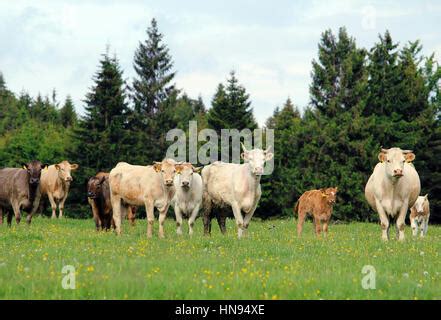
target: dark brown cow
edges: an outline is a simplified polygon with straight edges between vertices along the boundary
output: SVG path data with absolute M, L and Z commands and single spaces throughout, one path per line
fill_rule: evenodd
M 8 225 L 11 226 L 12 218 L 12 212 L 14 213 L 17 225 L 21 219 L 21 209 L 28 213 L 27 221 L 30 225 L 33 213 L 38 209 L 41 196 L 40 187 L 40 178 L 42 169 L 46 168 L 47 165 L 35 160 L 23 165 L 23 168 L 5 168 L 0 170 L 0 213 L 6 212 Z
M 109 230 L 111 226 L 114 228 L 114 223 L 112 217 L 112 208 L 110 198 L 109 177 L 109 173 L 104 172 L 100 172 L 88 180 L 87 189 L 87 193 L 88 201 L 92 209 L 93 216 L 97 230 Z M 127 217 L 133 226 L 135 223 L 136 207 L 129 205 Z
M 298 236 L 300 236 L 303 228 L 303 224 L 307 214 L 313 215 L 316 235 L 319 236 L 321 232 L 321 222 L 323 222 L 323 229 L 325 236 L 328 231 L 328 224 L 332 213 L 333 205 L 335 204 L 338 187 L 334 188 L 329 188 L 317 190 L 311 190 L 304 193 L 297 202 L 294 208 L 294 214 L 298 212 L 298 221 L 297 230 Z

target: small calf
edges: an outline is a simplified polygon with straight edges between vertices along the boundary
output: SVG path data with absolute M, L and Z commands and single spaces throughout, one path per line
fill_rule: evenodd
M 203 193 L 203 184 L 202 179 L 199 173 L 202 168 L 196 168 L 190 163 L 183 163 L 176 166 L 176 174 L 174 178 L 174 184 L 176 192 L 172 201 L 172 205 L 174 208 L 177 226 L 177 234 L 182 234 L 182 215 L 188 217 L 189 233 L 191 236 L 193 233 L 193 225 L 201 206 Z
M 428 193 L 424 196 L 419 196 L 414 204 L 411 209 L 410 217 L 412 232 L 413 236 L 417 236 L 419 226 L 421 231 L 420 236 L 423 237 L 427 234 L 428 225 L 430 214 L 430 207 L 428 197 Z
M 333 207 L 336 201 L 336 196 L 338 189 L 337 187 L 333 188 L 323 188 L 319 190 L 311 190 L 304 193 L 297 202 L 294 208 L 294 213 L 298 213 L 298 218 L 297 233 L 300 238 L 303 229 L 303 225 L 307 214 L 313 215 L 316 235 L 319 236 L 322 230 L 321 223 L 323 223 L 323 230 L 325 237 L 328 231 L 328 224 L 332 213 Z

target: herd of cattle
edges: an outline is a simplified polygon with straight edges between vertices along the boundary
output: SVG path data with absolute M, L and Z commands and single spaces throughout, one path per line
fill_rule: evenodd
M 117 234 L 121 234 L 121 220 L 126 216 L 134 225 L 137 206 L 145 206 L 147 217 L 147 236 L 151 238 L 154 220 L 154 207 L 159 211 L 159 237 L 164 237 L 164 223 L 170 204 L 174 209 L 178 234 L 182 234 L 183 216 L 188 217 L 189 235 L 193 234 L 193 225 L 201 208 L 203 211 L 204 234 L 211 234 L 211 219 L 216 217 L 222 233 L 226 233 L 225 220 L 232 211 L 236 222 L 239 239 L 248 227 L 261 196 L 260 178 L 264 171 L 265 162 L 271 160 L 274 154 L 268 150 L 256 149 L 248 150 L 242 145 L 243 151 L 241 155 L 244 164 L 235 164 L 218 161 L 204 167 L 195 167 L 190 163 L 166 159 L 148 166 L 141 166 L 120 162 L 108 173 L 100 172 L 88 180 L 87 195 L 97 230 L 109 230 L 112 226 Z M 379 214 L 383 239 L 388 241 L 390 220 L 395 218 L 398 240 L 404 240 L 405 215 L 411 207 L 410 219 L 413 235 L 417 235 L 419 226 L 423 237 L 427 232 L 428 222 L 430 214 L 428 196 L 420 196 L 420 182 L 418 174 L 411 162 L 416 158 L 412 151 L 393 148 L 380 150 L 379 161 L 368 181 L 365 190 L 366 201 Z M 32 217 L 41 207 L 41 197 L 47 197 L 52 207 L 52 218 L 56 218 L 56 210 L 58 205 L 60 219 L 63 215 L 64 206 L 72 179 L 71 172 L 78 169 L 78 165 L 64 161 L 58 164 L 47 165 L 35 160 L 23 165 L 23 168 L 8 168 L 0 169 L 0 225 L 3 221 L 3 213 L 7 214 L 8 225 L 11 225 L 13 214 L 19 224 L 22 210 L 28 213 L 26 222 L 31 223 Z M 316 234 L 320 236 L 321 230 L 326 236 L 338 187 L 307 191 L 298 199 L 293 212 L 298 214 L 297 232 L 300 237 L 305 218 L 308 214 L 312 215 Z

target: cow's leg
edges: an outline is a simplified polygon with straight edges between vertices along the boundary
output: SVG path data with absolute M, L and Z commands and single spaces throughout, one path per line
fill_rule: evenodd
M 135 212 L 132 206 L 128 206 L 128 213 L 127 217 L 128 215 L 128 220 L 130 221 L 130 225 L 133 226 L 135 226 Z
M 298 212 L 297 232 L 297 236 L 300 237 L 302 233 L 303 227 L 304 222 L 306 217 L 306 213 L 302 210 L 299 209 Z
M 96 229 L 98 232 L 101 228 L 101 226 L 102 222 L 99 215 L 99 211 L 97 206 L 95 200 L 88 199 L 88 201 L 91 207 L 92 211 L 93 219 L 95 223 Z
M 176 232 L 178 235 L 182 235 L 182 221 L 183 223 L 182 215 L 181 211 L 178 205 L 176 204 L 175 203 L 174 213 L 175 211 L 176 225 L 177 227 Z
M 324 221 L 323 219 L 323 236 L 326 237 L 327 237 L 328 229 L 329 219 L 325 219 Z
M 382 240 L 387 241 L 389 240 L 389 220 L 382 206 L 380 201 L 376 199 L 376 206 L 379 216 L 381 224 L 382 234 Z
M 211 235 L 211 215 L 209 214 L 204 214 L 203 220 L 204 226 L 204 235 Z
M 120 235 L 121 233 L 121 205 L 122 207 L 121 201 L 121 197 L 117 195 L 113 195 L 112 193 L 111 198 L 111 199 L 113 214 L 113 218 L 115 226 L 115 231 L 117 235 Z
M 67 191 L 65 195 L 63 198 L 59 203 L 59 218 L 62 218 L 63 217 L 64 207 L 65 202 L 67 198 Z
M 0 206 L 0 225 L 4 224 L 3 223 L 3 210 Z
M 222 210 L 216 217 L 218 222 L 219 227 L 222 234 L 226 234 L 226 222 L 227 216 L 223 214 Z
M 7 221 L 8 227 L 11 227 L 13 214 L 10 210 L 7 212 Z
M 149 199 L 145 201 L 145 207 L 147 218 L 147 237 L 150 238 L 152 237 L 152 233 L 154 221 L 154 204 L 152 200 Z
M 418 225 L 416 221 L 417 220 L 416 218 L 411 216 L 410 219 L 411 227 L 412 231 L 412 235 L 415 236 L 417 235 L 418 231 Z
M 56 211 L 57 205 L 53 196 L 52 193 L 48 193 L 48 197 L 51 205 L 52 213 L 51 217 L 52 219 L 56 218 Z
M 235 200 L 232 204 L 232 208 L 238 230 L 238 237 L 239 239 L 242 237 L 244 229 L 244 221 L 242 215 L 241 210 L 237 202 Z
M 428 226 L 428 222 L 429 218 L 430 217 L 426 216 L 425 217 L 424 216 L 422 220 L 421 233 L 421 237 L 423 237 L 427 234 Z
M 167 212 L 169 207 L 169 205 L 167 205 L 159 211 L 159 236 L 160 238 L 164 238 L 164 224 L 166 217 Z
M 20 223 L 21 219 L 20 205 L 18 203 L 14 203 L 12 206 L 15 217 L 15 218 L 17 225 Z
M 396 226 L 398 234 L 398 239 L 399 241 L 403 241 L 405 238 L 404 232 L 405 226 L 405 218 L 408 211 L 408 204 L 406 203 L 402 205 L 399 215 L 396 222 Z
M 321 231 L 321 223 L 319 218 L 315 218 L 314 216 L 314 223 L 316 236 L 319 237 L 321 233 L 322 229 Z
M 193 229 L 194 223 L 197 216 L 199 212 L 200 207 L 199 203 L 198 205 L 196 205 L 191 214 L 188 221 L 189 231 L 189 235 L 192 236 L 194 232 Z

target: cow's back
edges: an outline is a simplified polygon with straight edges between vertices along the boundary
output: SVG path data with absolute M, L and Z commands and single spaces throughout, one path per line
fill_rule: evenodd
M 160 184 L 160 176 L 153 168 L 153 166 L 145 166 L 131 165 L 127 163 L 120 163 L 113 169 L 112 169 L 109 175 L 110 194 L 118 195 L 126 202 L 133 205 L 140 205 L 144 204 L 144 199 L 146 195 L 148 195 L 155 199 L 162 194 L 162 188 Z

